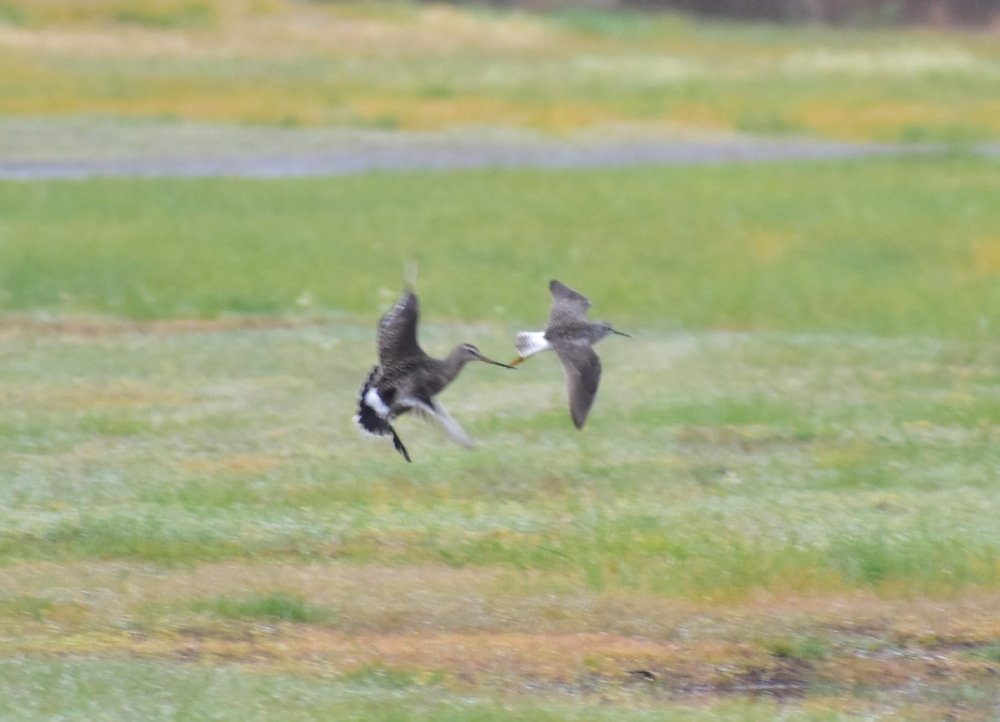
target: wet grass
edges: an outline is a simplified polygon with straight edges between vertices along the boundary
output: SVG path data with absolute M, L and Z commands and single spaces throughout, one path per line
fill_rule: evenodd
M 626 126 L 646 132 L 667 129 L 831 136 L 841 138 L 964 143 L 997 137 L 1000 127 L 995 88 L 1000 59 L 989 34 L 704 24 L 674 16 L 575 12 L 534 15 L 397 3 L 288 3 L 277 0 L 237 3 L 220 0 L 104 0 L 82 4 L 5 0 L 0 5 L 5 42 L 0 44 L 0 111 L 7 115 L 44 116 L 73 114 L 303 126 L 402 129 L 502 126 L 562 133 Z

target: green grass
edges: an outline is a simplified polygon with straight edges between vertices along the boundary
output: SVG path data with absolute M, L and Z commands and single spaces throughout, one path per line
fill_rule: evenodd
M 43 619 L 54 604 L 52 599 L 27 596 L 6 596 L 0 598 L 0 618 L 6 618 L 29 617 L 33 619 Z
M 113 11 L 112 16 L 115 21 L 125 24 L 134 24 L 158 28 L 203 28 L 216 24 L 215 9 L 212 4 L 203 0 L 182 0 L 178 2 L 144 7 L 140 4 L 122 5 Z
M 69 4 L 48 0 L 29 2 L 22 0 L 3 0 L 0 4 L 0 20 L 16 26 L 42 27 L 51 26 L 74 26 L 101 23 L 135 24 L 156 28 L 203 28 L 218 23 L 221 3 L 211 0 L 143 0 L 139 2 L 130 2 L 119 0 L 97 0 L 86 3 Z
M 397 424 L 416 461 L 406 465 L 386 442 L 362 438 L 350 422 L 357 387 L 372 361 L 372 324 L 336 319 L 284 328 L 205 328 L 187 333 L 168 325 L 122 326 L 118 323 L 8 319 L 0 372 L 0 424 L 17 432 L 0 435 L 0 620 L 3 626 L 0 716 L 11 719 L 66 718 L 170 719 L 492 719 L 772 719 L 776 707 L 753 699 L 755 684 L 790 684 L 802 698 L 781 705 L 785 719 L 862 719 L 877 708 L 903 719 L 936 720 L 952 709 L 989 710 L 996 601 L 1000 581 L 997 427 L 983 403 L 1000 389 L 1000 346 L 997 341 L 837 334 L 671 332 L 654 325 L 633 327 L 635 338 L 605 341 L 602 392 L 585 432 L 573 430 L 566 413 L 561 372 L 554 357 L 539 357 L 512 373 L 481 365 L 468 368 L 444 400 L 481 445 L 467 453 L 410 418 Z M 422 341 L 436 354 L 461 337 L 499 356 L 510 330 L 496 323 L 446 324 L 426 307 Z M 664 660 L 601 650 L 616 634 L 662 646 Z M 556 670 L 545 667 L 545 649 L 575 635 L 593 635 L 597 649 L 560 655 Z M 541 635 L 538 671 L 506 649 L 508 635 Z M 944 681 L 906 666 L 944 658 L 978 671 Z M 651 668 L 661 681 L 646 688 L 622 678 L 628 670 Z M 692 686 L 713 699 L 690 706 Z M 770 617 L 753 609 L 786 604 Z M 873 659 L 902 670 L 868 669 Z M 901 689 L 896 678 L 927 680 Z
M 285 719 L 764 720 L 779 712 L 760 695 L 791 695 L 779 707 L 785 719 L 851 720 L 882 713 L 909 720 L 938 720 L 957 710 L 991 711 L 1000 577 L 997 408 L 1000 350 L 994 326 L 997 214 L 989 192 L 996 162 L 955 156 L 922 159 L 570 172 L 490 171 L 286 181 L 109 181 L 4 183 L 0 376 L 0 655 L 0 717 L 107 719 Z M 468 367 L 443 400 L 481 445 L 468 453 L 412 418 L 397 424 L 416 462 L 407 465 L 384 440 L 362 438 L 351 422 L 358 387 L 374 359 L 374 324 L 399 291 L 403 262 L 419 256 L 423 344 L 435 355 L 464 340 L 501 359 L 515 329 L 544 320 L 551 275 L 585 289 L 602 316 L 634 334 L 602 342 L 603 388 L 585 431 L 577 433 L 567 418 L 562 370 L 551 354 L 510 371 L 479 365 Z M 964 671 L 942 679 L 939 663 Z
M 532 701 L 513 707 L 506 698 L 476 700 L 429 685 L 408 682 L 398 673 L 373 673 L 345 682 L 256 673 L 233 665 L 206 669 L 136 661 L 118 662 L 87 658 L 69 661 L 19 659 L 0 663 L 0 714 L 12 722 L 57 718 L 67 720 L 142 720 L 229 721 L 338 719 L 347 722 L 397 722 L 401 720 L 444 722 L 557 722 L 617 722 L 621 721 L 654 722 L 706 721 L 721 722 L 764 722 L 778 715 L 791 722 L 844 722 L 868 718 L 863 714 L 817 710 L 788 710 L 773 702 L 724 701 L 711 704 L 692 704 L 669 709 L 644 708 L 610 709 L 569 698 L 559 701 Z M 26 692 L 41 685 L 60 692 L 44 702 Z
M 5 183 L 0 189 L 0 713 L 3 719 L 689 720 L 934 720 L 995 712 L 999 590 L 1000 342 L 996 334 L 999 213 L 992 192 L 997 163 L 958 155 L 921 159 L 565 172 L 487 171 L 283 181 L 165 180 Z M 502 360 L 515 330 L 544 322 L 552 275 L 589 293 L 595 311 L 634 335 L 602 342 L 603 388 L 584 432 L 568 421 L 562 371 L 552 354 L 511 371 L 473 364 L 442 399 L 480 444 L 467 452 L 413 418 L 396 424 L 416 462 L 406 465 L 386 440 L 363 438 L 351 422 L 358 387 L 374 360 L 374 322 L 400 291 L 403 263 L 420 260 L 421 342 L 436 356 L 463 340 Z
M 198 180 L 118 180 L 0 185 L 5 242 L 0 247 L 0 308 L 7 311 L 101 312 L 143 318 L 240 313 L 344 312 L 370 319 L 398 292 L 405 259 L 421 258 L 421 291 L 434 317 L 536 325 L 545 316 L 547 278 L 555 274 L 601 300 L 598 312 L 625 327 L 651 324 L 667 328 L 755 331 L 818 331 L 977 338 L 997 335 L 1000 213 L 991 193 L 996 161 L 954 157 L 946 158 L 572 172 L 500 171 L 373 175 L 342 179 L 278 181 Z M 140 433 L 133 421 L 93 418 L 94 428 Z M 767 413 L 755 398 L 735 415 Z M 980 415 L 992 415 L 995 403 L 983 398 Z M 686 414 L 682 405 L 662 413 Z
M 277 592 L 268 594 L 237 597 L 220 597 L 195 604 L 194 608 L 198 611 L 206 611 L 223 618 L 238 620 L 278 620 L 303 623 L 317 623 L 327 621 L 332 617 L 330 611 L 310 605 L 297 596 Z
M 484 444 L 472 454 L 450 448 L 434 431 L 404 419 L 399 426 L 418 463 L 404 466 L 389 445 L 359 437 L 350 421 L 357 387 L 371 361 L 371 326 L 336 322 L 293 329 L 229 331 L 179 335 L 31 336 L 9 348 L 1 376 L 13 401 L 0 414 L 0 422 L 36 431 L 3 436 L 0 449 L 5 470 L 0 557 L 5 560 L 124 560 L 171 565 L 246 559 L 490 568 L 568 575 L 594 591 L 623 590 L 685 598 L 742 596 L 757 590 L 911 589 L 914 594 L 1000 584 L 1000 548 L 993 530 L 1000 503 L 992 482 L 998 460 L 993 422 L 980 405 L 997 391 L 997 343 L 785 335 L 679 335 L 638 327 L 635 339 L 604 343 L 605 388 L 587 432 L 568 433 L 560 368 L 553 358 L 538 359 L 515 373 L 483 366 L 470 367 L 448 395 L 453 411 Z M 456 327 L 435 323 L 432 314 L 423 339 L 433 352 L 462 337 L 499 356 L 508 331 L 495 325 Z M 950 398 L 947 413 L 927 413 L 926 400 Z M 99 404 L 101 427 L 89 422 Z

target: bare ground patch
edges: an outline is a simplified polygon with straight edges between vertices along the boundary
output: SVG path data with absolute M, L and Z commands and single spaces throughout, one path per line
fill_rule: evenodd
M 641 594 L 537 593 L 538 580 L 501 570 L 227 563 L 172 570 L 120 564 L 17 564 L 0 570 L 4 598 L 23 602 L 0 607 L 6 629 L 0 644 L 6 654 L 132 656 L 152 659 L 244 664 L 308 675 L 358 676 L 394 670 L 416 679 L 483 691 L 641 696 L 647 700 L 740 695 L 797 698 L 820 694 L 911 694 L 971 687 L 1000 688 L 998 593 L 974 592 L 943 599 L 884 598 L 867 592 L 830 597 L 769 595 L 727 604 L 702 604 Z M 269 618 L 233 620 L 198 611 L 194 603 L 223 597 L 250 598 L 272 589 L 331 611 L 329 623 L 304 624 Z

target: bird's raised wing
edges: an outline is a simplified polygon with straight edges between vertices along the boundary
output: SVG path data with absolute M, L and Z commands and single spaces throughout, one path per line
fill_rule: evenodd
M 588 298 L 568 287 L 557 280 L 550 280 L 549 289 L 553 299 L 551 307 L 548 326 L 552 327 L 564 323 L 584 320 L 591 303 Z
M 417 341 L 417 326 L 419 314 L 419 305 L 418 298 L 411 290 L 407 290 L 399 300 L 381 319 L 378 327 L 377 342 L 379 361 L 384 366 L 392 366 L 394 362 L 422 353 Z
M 575 426 L 579 429 L 583 426 L 597 393 L 602 369 L 600 360 L 589 344 L 582 342 L 561 342 L 553 345 L 553 347 L 563 366 L 565 372 L 571 416 Z

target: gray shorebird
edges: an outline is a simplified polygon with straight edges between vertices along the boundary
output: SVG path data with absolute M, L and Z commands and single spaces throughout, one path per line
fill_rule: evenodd
M 507 368 L 514 368 L 483 356 L 472 344 L 460 344 L 444 359 L 433 358 L 423 351 L 417 341 L 419 302 L 412 290 L 407 290 L 394 307 L 380 319 L 377 336 L 378 364 L 371 371 L 361 390 L 355 420 L 365 432 L 378 436 L 391 436 L 396 450 L 410 463 L 411 458 L 391 423 L 396 418 L 410 411 L 436 422 L 453 441 L 466 448 L 474 446 L 472 439 L 434 397 L 453 381 L 468 361 L 479 361 Z
M 611 333 L 628 337 L 629 334 L 614 329 L 610 323 L 587 321 L 586 314 L 592 303 L 588 298 L 556 280 L 550 280 L 549 289 L 553 299 L 548 323 L 543 332 L 518 332 L 514 342 L 520 357 L 510 363 L 515 366 L 530 357 L 546 350 L 554 350 L 564 369 L 567 381 L 570 412 L 574 425 L 580 430 L 583 426 L 596 395 L 601 375 L 601 361 L 591 346 Z

